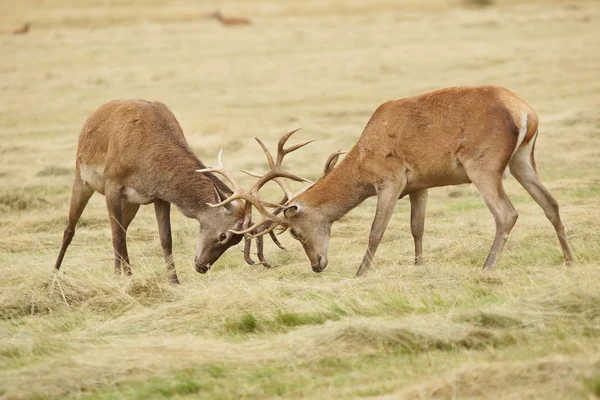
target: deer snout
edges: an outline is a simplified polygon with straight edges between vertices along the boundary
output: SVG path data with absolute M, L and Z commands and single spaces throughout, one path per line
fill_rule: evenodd
M 211 263 L 206 263 L 201 260 L 200 260 L 197 258 L 195 258 L 195 270 L 200 273 L 203 274 L 205 274 L 211 267 Z
M 319 273 L 323 272 L 323 271 L 327 265 L 328 261 L 326 256 L 318 255 L 317 256 L 317 262 L 312 265 L 312 270 L 317 273 Z

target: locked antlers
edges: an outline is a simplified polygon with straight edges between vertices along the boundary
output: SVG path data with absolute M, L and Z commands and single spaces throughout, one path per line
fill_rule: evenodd
M 268 267 L 269 265 L 264 258 L 262 236 L 268 233 L 276 245 L 283 249 L 273 232 L 276 227 L 284 224 L 277 214 L 279 213 L 283 204 L 293 197 L 293 193 L 283 178 L 301 182 L 310 182 L 310 181 L 283 169 L 282 165 L 283 159 L 286 155 L 312 142 L 312 140 L 286 148 L 284 147 L 288 139 L 300 129 L 295 129 L 282 136 L 278 143 L 276 159 L 274 159 L 262 141 L 257 137 L 255 138 L 261 147 L 267 158 L 270 170 L 263 174 L 241 170 L 245 173 L 259 179 L 249 191 L 245 192 L 235 181 L 231 174 L 225 169 L 222 163 L 222 148 L 219 153 L 217 166 L 197 170 L 197 172 L 206 173 L 210 172 L 219 174 L 228 180 L 232 187 L 233 194 L 223 201 L 215 204 L 207 204 L 212 207 L 221 207 L 237 199 L 245 200 L 245 214 L 240 230 L 230 230 L 236 234 L 243 234 L 246 238 L 244 250 L 244 256 L 247 263 L 254 265 L 254 261 L 250 258 L 250 238 L 256 238 L 259 258 L 261 263 Z M 260 199 L 258 192 L 269 180 L 273 180 L 284 190 L 284 198 L 278 203 L 270 203 Z M 261 216 L 261 220 L 253 224 L 251 222 L 253 205 Z M 277 208 L 272 214 L 264 207 Z

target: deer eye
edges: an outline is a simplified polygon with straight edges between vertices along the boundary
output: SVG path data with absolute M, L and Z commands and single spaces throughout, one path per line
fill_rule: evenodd
M 226 240 L 227 236 L 226 233 L 221 233 L 219 236 L 219 241 L 221 241 L 221 242 Z
M 297 239 L 299 239 L 299 237 L 294 228 L 293 227 L 290 231 L 290 232 L 292 236 L 293 237 Z

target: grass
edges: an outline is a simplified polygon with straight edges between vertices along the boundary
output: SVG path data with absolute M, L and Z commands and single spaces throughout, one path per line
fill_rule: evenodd
M 600 54 L 596 52 L 600 11 L 591 1 L 507 1 L 476 9 L 444 0 L 418 1 L 327 2 L 305 1 L 230 2 L 224 13 L 251 17 L 253 26 L 229 30 L 203 17 L 216 8 L 216 3 L 196 4 L 180 0 L 165 5 L 134 0 L 125 6 L 109 8 L 94 0 L 81 5 L 70 0 L 40 4 L 26 1 L 1 6 L 0 33 L 7 32 L 26 14 L 33 28 L 26 36 L 0 35 L 0 144 L 0 383 L 0 398 L 180 399 L 297 398 L 588 398 L 599 395 L 600 341 L 600 225 L 599 160 Z M 211 164 L 223 145 L 229 169 L 264 170 L 265 164 L 252 137 L 259 136 L 271 147 L 284 131 L 303 126 L 297 140 L 320 139 L 289 158 L 290 170 L 316 180 L 329 153 L 352 146 L 375 108 L 384 101 L 446 86 L 490 83 L 503 85 L 522 95 L 539 111 L 541 122 L 535 157 L 543 181 L 558 200 L 576 262 L 564 267 L 557 239 L 542 210 L 511 177 L 503 182 L 520 216 L 495 271 L 480 271 L 495 232 L 492 218 L 474 186 L 438 188 L 430 191 L 426 224 L 424 265 L 414 267 L 408 201 L 401 200 L 377 253 L 373 270 L 363 279 L 352 278 L 364 253 L 376 203 L 371 198 L 333 226 L 328 267 L 323 274 L 313 274 L 301 246 L 284 235 L 285 253 L 268 244 L 267 255 L 278 268 L 245 265 L 240 250 L 231 248 L 205 276 L 192 268 L 199 224 L 172 211 L 175 260 L 182 286 L 168 286 L 152 207 L 143 207 L 128 231 L 128 246 L 134 269 L 133 278 L 113 276 L 110 230 L 103 196 L 94 195 L 84 213 L 59 275 L 51 274 L 66 223 L 78 132 L 91 110 L 115 97 L 160 99 L 173 110 L 198 156 Z M 265 198 L 279 199 L 276 185 L 265 187 Z M 252 179 L 238 174 L 240 182 L 248 187 Z
M 600 398 L 600 376 L 596 374 L 596 375 L 593 376 L 584 380 L 584 383 L 585 387 L 591 395 L 597 398 Z
M 492 0 L 464 0 L 464 4 L 471 6 L 482 7 L 486 7 L 490 6 L 494 4 L 494 1 Z

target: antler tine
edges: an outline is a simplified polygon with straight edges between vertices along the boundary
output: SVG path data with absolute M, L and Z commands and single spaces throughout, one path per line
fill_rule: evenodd
M 274 180 L 277 182 L 276 178 L 286 178 L 300 182 L 304 182 L 313 183 L 307 179 L 286 171 L 276 168 L 268 172 L 259 179 L 251 190 L 251 193 L 256 194 L 269 180 Z M 285 194 L 291 194 L 291 190 L 285 187 L 284 192 L 289 192 Z
M 294 145 L 286 149 L 284 147 L 288 139 L 296 132 L 302 128 L 298 128 L 287 133 L 280 139 L 278 143 L 278 147 L 277 160 L 275 165 L 280 167 L 284 156 L 315 141 L 311 140 L 300 144 Z
M 257 254 L 260 262 L 264 267 L 268 268 L 272 268 L 273 266 L 265 259 L 264 252 L 264 246 L 263 237 L 261 236 L 256 238 L 257 246 Z
M 287 250 L 279 241 L 274 232 L 275 231 L 270 231 L 269 234 L 272 240 L 275 244 L 276 246 L 285 251 Z
M 223 149 L 225 148 L 221 147 L 219 152 L 218 155 L 218 165 L 222 167 L 222 159 Z
M 234 193 L 232 195 L 227 198 L 223 201 L 218 203 L 206 203 L 209 207 L 213 208 L 217 208 L 228 204 L 237 199 L 246 199 L 242 195 Z
M 262 217 L 261 220 L 250 226 L 245 229 L 239 230 L 228 230 L 235 234 L 246 235 L 247 233 L 249 237 L 254 238 L 266 234 L 275 227 L 282 223 L 277 217 L 274 218 L 266 215 L 261 212 Z M 252 233 L 255 229 L 259 227 L 269 221 L 274 222 L 269 229 L 266 230 L 259 233 L 253 234 Z
M 247 200 L 252 197 L 245 193 L 241 187 L 237 183 L 233 177 L 224 167 L 222 163 L 223 148 L 221 148 L 218 155 L 218 161 L 217 166 L 203 168 L 195 171 L 202 173 L 214 173 L 222 175 L 230 184 L 234 190 L 232 194 L 223 201 L 218 203 L 206 203 L 211 207 L 215 208 L 223 206 L 232 202 L 237 199 L 243 200 Z
M 284 153 L 282 154 L 286 155 L 294 151 L 311 143 L 315 141 L 315 139 L 311 139 L 313 140 L 310 140 L 300 144 L 294 145 L 286 149 L 284 149 Z
M 259 144 L 266 156 L 269 164 L 270 169 L 275 167 L 275 162 L 274 164 L 273 158 L 269 151 L 259 137 L 255 137 L 255 139 Z
M 331 154 L 326 161 L 325 165 L 326 164 L 327 165 L 335 158 L 340 156 L 341 155 L 346 153 L 346 151 L 342 151 L 340 148 L 339 150 Z
M 250 254 L 251 250 L 251 238 L 245 236 L 244 241 L 244 252 L 243 250 L 245 262 L 249 265 L 254 265 L 255 261 L 251 258 Z
M 262 178 L 260 177 L 264 176 L 258 173 L 242 169 L 240 171 L 250 176 L 258 178 Z
M 345 151 L 341 151 L 341 149 L 337 150 L 339 151 L 333 153 L 327 158 L 323 171 L 323 177 L 333 170 L 333 169 L 337 163 L 339 156 L 346 153 Z
M 275 177 L 277 178 L 273 178 L 273 179 L 281 188 L 284 192 L 284 197 L 279 203 L 279 205 L 285 204 L 285 202 L 293 197 L 293 193 L 292 191 L 287 184 L 285 180 L 281 179 L 281 177 Z M 241 172 L 246 173 L 246 174 L 261 179 L 264 175 L 257 173 L 245 170 L 241 170 Z M 270 206 L 273 203 L 269 203 Z
M 285 151 L 284 146 L 288 139 L 295 133 L 301 129 L 302 128 L 298 128 L 288 132 L 282 136 L 278 142 L 278 153 L 284 153 Z
M 293 193 L 289 186 L 287 185 L 286 181 L 280 178 L 275 178 L 274 181 L 280 186 L 284 193 L 284 197 L 282 199 L 279 203 L 281 205 L 285 204 L 285 203 L 294 197 Z
M 278 225 L 279 227 L 279 222 L 275 222 L 267 218 L 262 218 L 262 219 L 246 229 L 238 231 L 231 230 L 232 233 L 240 234 L 244 234 L 251 238 L 256 238 L 261 237 L 267 234 L 272 232 Z M 259 232 L 253 232 L 258 228 L 267 223 L 268 222 L 272 222 L 269 227 Z
M 241 193 L 239 196 L 247 201 L 247 204 L 250 204 L 255 207 L 262 217 L 260 221 L 248 227 L 246 224 L 243 225 L 241 230 L 230 230 L 230 232 L 237 234 L 246 234 L 250 233 L 257 228 L 262 224 L 268 222 L 268 221 L 274 223 L 271 225 L 276 226 L 281 225 L 283 221 L 275 215 L 268 212 L 264 207 L 262 203 L 258 198 L 251 194 L 245 193 Z M 247 220 L 249 220 L 248 218 L 251 213 L 251 207 L 247 207 L 246 216 Z M 267 231 L 259 233 L 259 237 L 269 232 Z M 256 235 L 249 235 L 253 237 Z
M 217 166 L 208 167 L 201 169 L 196 170 L 196 172 L 205 173 L 216 173 L 221 175 L 226 178 L 235 190 L 240 190 L 239 186 L 234 179 L 225 169 L 222 163 L 223 148 L 221 148 L 218 155 L 218 162 Z

